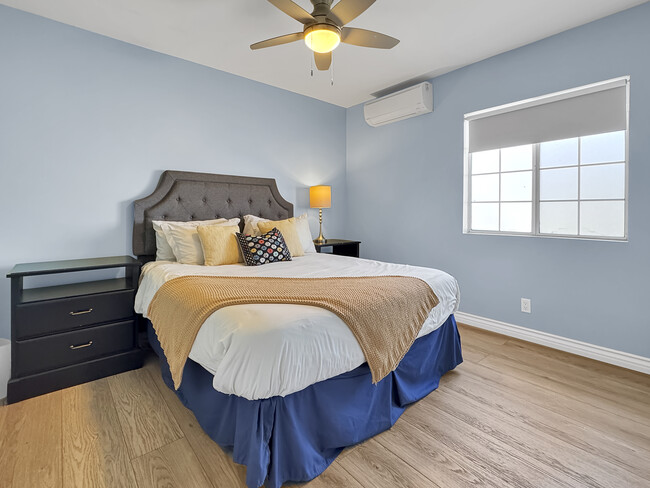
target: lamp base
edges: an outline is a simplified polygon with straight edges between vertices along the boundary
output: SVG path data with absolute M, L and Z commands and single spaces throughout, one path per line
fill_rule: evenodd
M 322 208 L 319 208 L 319 236 L 314 240 L 314 244 L 321 245 L 327 242 L 327 239 L 325 239 L 322 233 Z

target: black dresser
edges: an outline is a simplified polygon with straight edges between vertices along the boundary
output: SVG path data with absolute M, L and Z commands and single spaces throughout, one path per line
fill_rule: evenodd
M 142 354 L 137 341 L 137 319 L 134 310 L 134 299 L 139 277 L 140 262 L 130 256 L 111 257 L 37 263 L 17 264 L 7 276 L 11 281 L 11 338 L 12 342 L 11 377 L 7 387 L 7 402 L 11 403 L 56 390 L 140 367 L 142 363 Z M 78 281 L 68 284 L 24 289 L 24 278 L 48 275 L 98 270 L 123 267 L 125 277 L 93 281 Z

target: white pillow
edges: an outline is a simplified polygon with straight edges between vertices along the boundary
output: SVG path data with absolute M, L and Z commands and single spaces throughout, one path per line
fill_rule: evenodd
M 315 245 L 314 244 L 309 225 L 308 218 L 307 214 L 303 214 L 295 219 L 297 232 L 299 237 L 305 253 L 316 253 Z
M 299 238 L 305 253 L 315 253 L 316 251 L 310 229 L 307 215 L 306 213 L 294 219 Z M 244 226 L 243 233 L 247 235 L 258 236 L 262 234 L 258 227 L 259 223 L 270 221 L 270 219 L 266 219 L 252 215 L 244 215 Z
M 271 219 L 264 219 L 250 214 L 244 216 L 244 224 L 243 233 L 246 235 L 256 236 L 260 236 L 261 233 L 258 227 L 259 222 L 269 221 Z
M 206 221 L 200 222 L 195 226 L 179 225 L 176 223 L 162 222 L 160 225 L 177 261 L 182 264 L 204 265 L 204 256 L 201 243 L 197 229 L 198 225 L 218 225 L 229 226 L 239 225 L 240 219 L 235 217 L 234 219 L 224 220 L 220 222 L 213 222 L 210 224 L 206 224 Z
M 152 221 L 156 239 L 156 260 L 177 261 L 172 248 L 167 239 L 161 226 L 161 224 L 168 224 L 195 228 L 201 225 L 208 225 L 220 223 L 228 221 L 224 218 L 210 220 L 182 222 L 180 221 L 160 221 L 156 220 Z

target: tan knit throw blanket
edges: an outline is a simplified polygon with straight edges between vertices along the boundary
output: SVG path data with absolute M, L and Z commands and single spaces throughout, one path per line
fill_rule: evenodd
M 356 338 L 370 367 L 373 383 L 377 383 L 396 367 L 414 342 L 429 313 L 440 301 L 426 282 L 418 278 L 399 276 L 314 278 L 223 277 L 211 276 L 184 276 L 167 281 L 157 292 L 149 306 L 148 313 L 168 362 L 176 390 L 180 386 L 184 367 L 198 331 L 206 319 L 217 310 L 231 305 L 271 303 L 310 305 L 324 308 L 336 314 L 346 323 Z

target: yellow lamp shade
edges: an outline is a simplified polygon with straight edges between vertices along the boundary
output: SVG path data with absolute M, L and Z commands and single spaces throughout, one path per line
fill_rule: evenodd
M 320 185 L 310 187 L 310 208 L 331 208 L 331 186 Z
M 320 24 L 307 28 L 305 31 L 305 42 L 308 47 L 315 52 L 320 53 L 327 53 L 332 51 L 340 44 L 340 33 L 337 28 L 328 24 Z

